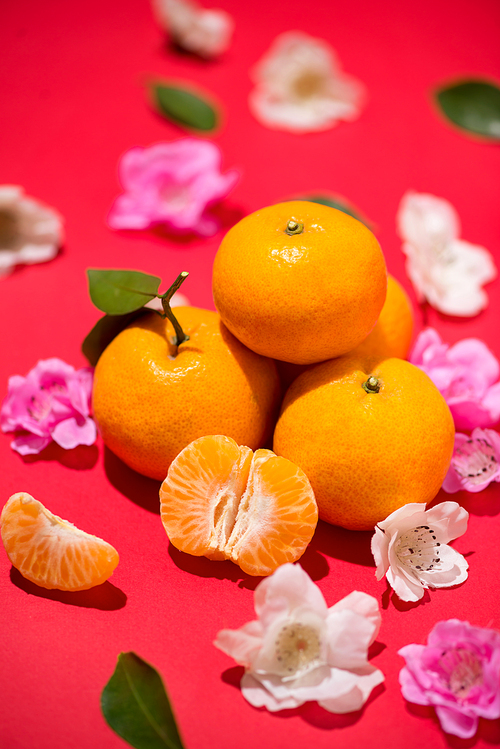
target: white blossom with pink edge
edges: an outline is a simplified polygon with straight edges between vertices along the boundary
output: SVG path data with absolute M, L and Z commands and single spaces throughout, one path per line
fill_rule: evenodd
M 430 377 L 445 399 L 453 416 L 456 428 L 467 430 L 494 426 L 500 419 L 500 364 L 493 354 L 481 340 L 472 338 L 462 340 L 452 346 L 443 343 L 436 329 L 428 328 L 418 335 L 408 361 L 421 369 Z
M 230 45 L 234 27 L 234 22 L 232 16 L 224 10 L 202 8 L 193 0 L 153 0 L 153 8 L 158 22 L 171 36 L 174 42 L 184 49 L 206 58 L 214 58 L 226 51 Z
M 11 185 L 0 185 L 0 277 L 10 274 L 16 265 L 46 262 L 54 258 L 63 242 L 63 224 L 61 216 L 53 209 L 46 206 L 34 199 L 25 195 L 22 187 Z
M 2 404 L 0 411 L 0 425 L 3 432 L 23 432 L 11 442 L 11 447 L 22 455 L 38 454 L 53 441 L 65 449 L 72 449 L 79 445 L 92 445 L 96 438 L 96 425 L 89 415 L 92 388 L 93 370 L 89 368 L 75 369 L 60 359 L 52 358 L 40 361 L 25 377 L 15 375 L 9 378 L 8 393 Z
M 383 682 L 384 675 L 368 662 L 367 650 L 378 634 L 381 618 L 376 599 L 362 592 L 354 591 L 329 609 L 321 592 L 299 565 L 285 564 L 258 585 L 255 591 L 255 608 L 258 618 L 237 630 L 223 630 L 219 632 L 214 644 L 246 668 L 241 683 L 242 695 L 255 707 L 265 707 L 270 711 L 295 708 L 308 701 L 316 701 L 329 712 L 344 713 L 360 710 L 375 687 Z
M 125 192 L 116 199 L 108 216 L 108 224 L 113 229 L 124 229 L 141 230 L 161 223 L 178 232 L 194 232 L 202 236 L 212 236 L 219 228 L 218 222 L 207 214 L 207 209 L 227 196 L 240 177 L 235 169 L 221 174 L 221 152 L 214 143 L 196 138 L 186 138 L 168 143 L 160 143 L 147 148 L 139 147 L 132 148 L 122 156 L 119 165 L 119 177 Z
M 256 85 L 249 97 L 249 105 L 254 116 L 263 124 L 271 128 L 291 131 L 298 133 L 326 130 L 336 125 L 340 120 L 351 121 L 359 116 L 365 96 L 365 89 L 362 83 L 342 72 L 335 51 L 326 41 L 314 38 L 299 31 L 290 31 L 279 35 L 274 41 L 270 49 L 251 71 L 252 79 Z
M 457 212 L 447 200 L 428 194 L 409 191 L 402 197 L 397 216 L 398 233 L 403 241 L 402 249 L 407 257 L 406 270 L 420 301 L 426 300 L 439 311 L 453 316 L 474 316 L 487 306 L 488 298 L 482 286 L 495 278 L 497 273 L 492 257 L 486 249 L 459 239 L 460 224 Z
M 470 436 L 456 432 L 454 452 L 449 470 L 441 488 L 448 493 L 454 493 L 461 490 L 475 493 L 483 490 L 492 482 L 500 482 L 500 435 L 494 430 L 475 428 Z
M 425 589 L 447 587 L 459 584 L 467 579 L 468 562 L 447 543 L 463 535 L 467 529 L 468 513 L 455 502 L 448 501 L 439 504 L 427 511 L 425 503 L 410 503 L 398 509 L 377 525 L 370 545 L 377 566 L 376 573 L 377 580 L 381 580 L 385 575 L 389 583 L 401 600 L 415 602 L 423 597 Z

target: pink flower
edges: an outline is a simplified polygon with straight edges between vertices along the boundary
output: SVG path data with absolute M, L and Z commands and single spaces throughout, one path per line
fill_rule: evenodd
M 495 425 L 500 420 L 500 382 L 498 382 L 500 367 L 499 362 L 480 339 L 465 339 L 452 346 L 443 343 L 438 333 L 431 327 L 419 334 L 409 358 L 410 362 L 422 369 L 432 380 L 447 402 L 454 419 L 457 429 L 469 430 L 478 427 L 484 428 Z
M 225 11 L 218 9 L 203 9 L 193 0 L 154 0 L 153 5 L 158 22 L 170 34 L 172 38 L 180 47 L 206 58 L 212 58 L 218 56 L 229 47 L 234 27 L 234 22 L 231 16 Z
M 443 730 L 464 739 L 473 737 L 476 732 L 479 718 L 496 719 L 500 717 L 500 633 L 491 629 L 475 627 L 456 618 L 437 623 L 429 635 L 427 646 L 412 643 L 399 650 L 399 654 L 405 658 L 406 666 L 400 671 L 400 683 L 404 699 L 417 704 L 434 706 Z
M 241 683 L 242 695 L 255 707 L 265 707 L 271 711 L 297 707 L 308 701 L 317 701 L 325 709 L 334 713 L 344 713 L 359 710 L 366 701 L 374 687 L 383 682 L 383 674 L 368 663 L 367 650 L 376 637 L 380 626 L 380 614 L 376 599 L 364 593 L 355 591 L 328 609 L 321 592 L 299 565 L 285 564 L 258 585 L 255 591 L 255 608 L 258 618 L 237 630 L 223 630 L 218 634 L 214 644 L 246 668 Z
M 455 447 L 449 470 L 442 487 L 447 493 L 453 493 L 462 490 L 473 492 L 478 492 L 484 489 L 493 481 L 500 482 L 500 436 L 494 430 L 475 428 L 470 437 L 461 433 L 455 433 Z
M 334 50 L 327 42 L 312 37 L 299 31 L 290 31 L 281 34 L 275 39 L 270 49 L 254 68 L 251 74 L 256 86 L 250 95 L 249 104 L 254 116 L 263 124 L 271 128 L 286 130 L 298 133 L 325 130 L 334 126 L 341 120 L 351 121 L 358 117 L 365 94 L 364 86 L 357 80 L 342 72 Z
M 0 409 L 0 425 L 3 432 L 23 431 L 30 433 L 20 435 L 11 443 L 11 447 L 22 455 L 37 454 L 47 446 L 52 440 L 65 449 L 71 449 L 81 444 L 92 445 L 96 438 L 96 425 L 89 416 L 93 372 L 90 367 L 77 370 L 59 359 L 53 358 L 40 361 L 25 377 L 17 375 L 10 377 L 8 385 L 8 393 Z
M 403 241 L 402 249 L 407 257 L 406 270 L 420 300 L 426 299 L 433 307 L 446 314 L 460 316 L 470 316 L 478 314 L 488 304 L 488 297 L 481 287 L 496 278 L 496 268 L 489 252 L 484 248 L 459 239 L 460 228 L 459 217 L 453 206 L 447 200 L 428 194 L 421 194 L 410 191 L 403 196 L 397 216 L 398 231 Z
M 448 542 L 464 534 L 467 528 L 468 513 L 455 502 L 443 502 L 426 511 L 424 503 L 410 503 L 398 509 L 376 526 L 371 546 L 373 555 L 377 566 L 376 575 L 378 581 L 385 575 L 389 583 L 401 600 L 415 602 L 423 597 L 424 589 L 448 587 L 461 583 L 467 578 L 468 565 L 464 557 L 449 546 Z
M 218 229 L 218 222 L 206 213 L 206 209 L 226 196 L 238 181 L 238 174 L 234 169 L 224 175 L 220 173 L 221 152 L 213 142 L 192 138 L 186 138 L 174 142 L 157 144 L 148 148 L 136 147 L 123 154 L 119 164 L 119 177 L 125 192 L 115 200 L 108 217 L 108 225 L 114 229 L 144 229 L 159 224 L 164 224 L 177 231 L 184 232 L 194 231 L 202 236 L 212 236 Z

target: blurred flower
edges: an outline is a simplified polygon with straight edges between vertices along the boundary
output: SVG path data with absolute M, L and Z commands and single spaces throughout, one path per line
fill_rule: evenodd
M 0 411 L 0 425 L 3 432 L 24 431 L 30 433 L 20 435 L 11 443 L 11 447 L 22 455 L 37 454 L 47 446 L 52 440 L 65 449 L 71 449 L 79 445 L 92 445 L 96 438 L 96 427 L 94 421 L 89 417 L 93 372 L 91 368 L 77 369 L 56 358 L 39 361 L 35 367 L 24 377 L 16 375 L 9 378 L 8 393 L 2 404 Z
M 447 201 L 429 194 L 422 194 L 409 191 L 402 198 L 397 217 L 398 232 L 403 241 L 402 251 L 407 255 L 406 271 L 415 288 L 419 301 L 427 300 L 436 309 L 446 314 L 460 316 L 472 316 L 478 314 L 488 303 L 488 297 L 481 287 L 496 278 L 496 269 L 490 253 L 484 248 L 459 239 L 460 228 L 459 217 L 452 205 Z
M 365 93 L 364 86 L 357 80 L 344 74 L 334 51 L 328 43 L 298 31 L 290 31 L 279 35 L 274 41 L 270 49 L 252 70 L 252 77 L 256 85 L 249 98 L 250 107 L 255 117 L 263 124 L 272 128 L 300 132 L 319 131 L 331 128 L 340 120 L 353 120 L 358 118 Z
M 403 697 L 410 702 L 421 705 L 434 706 L 442 728 L 446 732 L 465 739 L 470 738 L 476 733 L 479 718 L 496 719 L 500 717 L 500 633 L 490 629 L 471 626 L 468 622 L 452 619 L 437 623 L 429 635 L 427 646 L 412 643 L 399 650 L 399 654 L 405 658 L 406 666 L 400 671 L 400 681 Z
M 462 583 L 467 577 L 468 564 L 463 556 L 446 544 L 464 534 L 467 528 L 468 513 L 455 502 L 443 502 L 426 511 L 424 503 L 412 503 L 405 505 L 394 512 L 376 526 L 371 546 L 376 565 L 376 577 L 379 581 L 385 575 L 389 583 L 402 601 L 418 601 L 423 597 L 424 589 L 447 587 Z
M 200 7 L 195 0 L 152 0 L 155 14 L 160 25 L 170 34 L 172 38 L 180 47 L 206 58 L 212 58 L 218 56 L 229 47 L 234 27 L 233 18 L 225 11 L 217 9 L 205 9 Z
M 461 433 L 455 433 L 455 447 L 449 470 L 442 487 L 447 493 L 453 493 L 462 490 L 473 492 L 478 492 L 484 489 L 493 481 L 500 482 L 500 436 L 494 430 L 475 428 L 470 437 Z
M 43 205 L 32 198 L 25 196 L 22 187 L 3 184 L 0 188 L 0 276 L 9 274 L 17 264 L 31 264 L 48 261 L 54 258 L 63 240 L 62 219 L 55 210 Z
M 383 682 L 383 674 L 369 664 L 366 651 L 377 635 L 380 625 L 380 614 L 377 601 L 365 593 L 355 591 L 328 609 L 321 592 L 299 565 L 285 564 L 258 585 L 255 591 L 255 608 L 258 619 L 246 624 L 238 630 L 221 630 L 214 644 L 244 666 L 246 670 L 241 682 L 242 694 L 252 705 L 273 711 L 297 707 L 308 701 L 317 701 L 325 709 L 334 713 L 344 713 L 359 710 L 366 701 L 374 687 Z
M 494 425 L 500 420 L 500 365 L 496 358 L 481 340 L 472 338 L 460 341 L 452 346 L 443 343 L 436 330 L 429 328 L 420 333 L 410 354 L 409 361 L 424 371 L 432 380 L 447 402 L 454 419 L 457 429 L 471 430 L 476 427 L 489 427 Z
M 193 231 L 202 236 L 212 236 L 219 227 L 215 219 L 206 214 L 206 209 L 226 196 L 238 181 L 238 173 L 233 169 L 224 175 L 220 172 L 221 152 L 214 143 L 202 139 L 187 138 L 168 143 L 159 143 L 148 148 L 136 147 L 123 154 L 119 164 L 119 177 L 125 192 L 115 200 L 108 217 L 108 225 L 114 229 L 143 229 L 162 223 L 171 229 L 183 232 Z

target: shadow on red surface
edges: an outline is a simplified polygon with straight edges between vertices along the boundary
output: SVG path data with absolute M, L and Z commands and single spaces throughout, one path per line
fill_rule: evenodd
M 73 449 L 67 450 L 53 442 L 37 455 L 22 456 L 23 463 L 30 464 L 42 461 L 56 461 L 65 467 L 77 470 L 89 470 L 94 467 L 98 459 L 99 451 L 96 444 L 90 446 L 80 445 Z
M 323 521 L 319 521 L 315 534 L 309 548 L 333 558 L 364 566 L 375 567 L 375 563 L 371 551 L 371 539 L 373 535 L 373 531 L 350 531 L 337 526 L 331 525 Z
M 109 611 L 121 609 L 126 605 L 127 597 L 125 593 L 108 581 L 89 590 L 73 592 L 54 590 L 48 590 L 39 586 L 24 578 L 18 570 L 12 567 L 10 573 L 11 582 L 17 587 L 30 595 L 70 605 Z
M 156 480 L 148 478 L 131 469 L 110 450 L 104 447 L 104 468 L 107 476 L 110 482 L 119 492 L 139 506 L 148 511 L 160 515 L 159 495 L 160 482 Z

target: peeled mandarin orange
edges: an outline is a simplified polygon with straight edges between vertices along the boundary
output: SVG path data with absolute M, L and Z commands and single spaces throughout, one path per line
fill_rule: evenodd
M 153 478 L 163 480 L 171 463 L 181 450 L 196 438 L 209 434 L 222 432 L 254 449 L 263 445 L 272 433 L 279 406 L 279 382 L 275 363 L 250 351 L 225 328 L 216 312 L 189 307 L 175 307 L 175 314 L 184 331 L 191 338 L 177 347 L 173 345 L 174 331 L 171 324 L 154 313 L 141 317 L 126 328 L 112 341 L 100 357 L 95 370 L 93 393 L 93 412 L 105 444 L 128 465 L 140 473 Z
M 320 364 L 307 370 L 294 381 L 286 394 L 275 430 L 273 450 L 300 466 L 308 477 L 315 494 L 320 517 L 328 522 L 355 530 L 369 530 L 402 505 L 412 502 L 427 503 L 435 497 L 448 470 L 454 446 L 454 424 L 446 402 L 427 375 L 408 362 L 395 358 L 384 360 L 365 360 L 347 356 Z
M 65 591 L 77 591 L 86 590 L 104 582 L 111 576 L 119 561 L 118 553 L 110 544 L 99 538 L 80 530 L 72 524 L 51 513 L 41 503 L 25 492 L 12 495 L 3 508 L 0 519 L 2 540 L 8 556 L 13 566 L 27 579 L 39 586 L 48 589 L 57 589 Z
M 223 435 L 211 435 L 195 440 L 182 451 L 173 462 L 160 489 L 161 518 L 170 541 L 180 551 L 217 560 L 228 559 L 239 565 L 244 572 L 250 575 L 269 575 L 279 566 L 287 562 L 294 562 L 302 556 L 315 531 L 318 517 L 317 508 L 312 489 L 303 471 L 286 459 L 278 457 L 270 450 L 260 449 L 255 452 Z
M 337 357 L 353 349 L 364 340 L 376 323 L 386 296 L 387 276 L 384 258 L 376 238 L 365 225 L 340 210 L 308 201 L 292 201 L 267 207 L 244 218 L 227 233 L 216 254 L 213 269 L 213 292 L 215 305 L 224 323 L 238 339 L 255 352 L 276 359 L 299 364 L 309 364 Z

